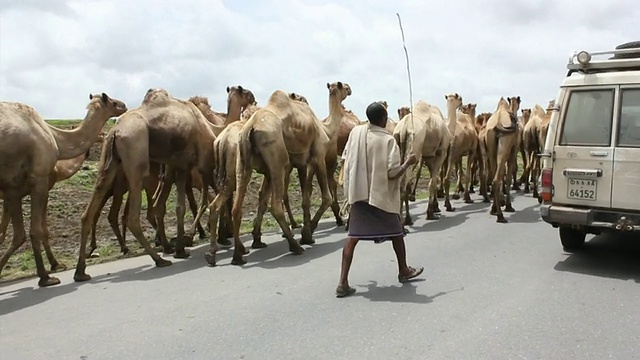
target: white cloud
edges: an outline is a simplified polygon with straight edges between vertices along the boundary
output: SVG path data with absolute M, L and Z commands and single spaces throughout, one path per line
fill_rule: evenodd
M 328 112 L 326 83 L 336 81 L 349 82 L 354 92 L 344 103 L 363 119 L 365 106 L 374 100 L 386 100 L 393 109 L 408 104 L 409 97 L 404 55 L 396 13 L 401 13 L 411 64 L 414 102 L 421 99 L 444 108 L 444 93 L 459 92 L 466 102 L 477 102 L 479 111 L 493 111 L 500 96 L 521 95 L 525 107 L 541 104 L 556 96 L 558 86 L 566 72 L 566 61 L 571 52 L 582 49 L 598 50 L 612 48 L 621 43 L 636 40 L 636 23 L 640 10 L 635 1 L 555 0 L 420 1 L 416 0 L 388 1 L 261 0 L 258 6 L 247 0 L 154 0 L 118 1 L 0 0 L 0 99 L 30 103 L 46 118 L 82 118 L 89 93 L 104 92 L 125 101 L 130 109 L 138 106 L 148 87 L 163 87 L 177 97 L 208 96 L 214 109 L 224 111 L 227 85 L 241 85 L 253 91 L 261 105 L 276 88 L 306 95 L 318 117 L 324 118 Z

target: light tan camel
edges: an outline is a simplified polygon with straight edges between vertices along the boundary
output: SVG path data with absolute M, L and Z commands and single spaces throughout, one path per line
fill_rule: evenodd
M 50 276 L 45 268 L 41 252 L 41 244 L 50 249 L 47 221 L 47 206 L 51 175 L 57 161 L 74 158 L 86 153 L 94 143 L 103 126 L 110 117 L 119 116 L 128 110 L 123 101 L 110 98 L 106 93 L 91 95 L 87 113 L 81 125 L 75 129 L 66 131 L 48 125 L 33 107 L 20 103 L 12 102 L 0 102 L 0 170 L 0 194 L 4 201 L 3 205 L 10 216 L 13 229 L 13 238 L 10 247 L 0 260 L 0 271 L 6 264 L 9 258 L 26 240 L 22 210 L 22 199 L 26 193 L 31 197 L 30 238 L 40 286 L 49 286 L 59 284 L 59 279 Z M 46 251 L 52 271 L 60 270 L 60 266 L 50 250 Z
M 56 183 L 68 179 L 80 170 L 85 159 L 89 156 L 90 151 L 89 149 L 86 153 L 71 159 L 59 160 L 55 164 L 54 168 L 50 174 L 49 181 L 49 192 Z M 8 209 L 5 202 L 3 202 L 2 216 L 0 222 L 0 245 L 6 240 L 6 233 L 11 220 Z M 45 247 L 45 252 L 52 251 L 47 247 Z M 53 257 L 53 254 L 47 254 L 48 258 Z M 25 192 L 23 197 L 28 195 L 28 192 Z
M 463 177 L 462 164 L 462 157 L 467 154 L 467 170 L 464 179 L 465 186 L 464 191 L 464 203 L 474 203 L 469 194 L 471 180 L 470 171 L 471 165 L 475 158 L 478 151 L 478 139 L 473 120 L 470 116 L 460 111 L 463 103 L 462 97 L 457 93 L 445 95 L 445 99 L 447 104 L 447 116 L 448 128 L 455 127 L 454 134 L 451 147 L 441 173 L 442 184 L 445 197 L 445 206 L 449 212 L 454 210 L 449 201 L 450 177 L 451 171 L 454 164 L 458 164 L 458 182 Z
M 479 193 L 483 198 L 483 202 L 488 203 L 490 202 L 488 186 L 488 168 L 486 136 L 486 124 L 492 113 L 485 112 L 476 116 L 475 127 L 478 134 L 478 150 L 479 154 L 476 161 L 477 167 L 477 174 L 479 185 Z
M 234 252 L 232 263 L 239 266 L 247 262 L 243 257 L 246 251 L 239 237 L 239 230 L 242 218 L 242 206 L 247 186 L 254 168 L 265 176 L 261 187 L 259 196 L 262 202 L 268 195 L 268 189 L 271 189 L 271 211 L 282 229 L 289 244 L 289 250 L 295 254 L 301 254 L 304 249 L 296 242 L 284 216 L 283 205 L 285 178 L 290 167 L 297 168 L 302 190 L 302 198 L 304 216 L 301 243 L 306 244 L 313 243 L 312 230 L 318 225 L 311 222 L 310 209 L 311 179 L 307 178 L 308 165 L 315 166 L 315 170 L 322 195 L 322 203 L 319 211 L 324 211 L 330 204 L 332 200 L 328 185 L 325 159 L 329 138 L 323 130 L 317 117 L 307 103 L 293 100 L 285 91 L 276 90 L 271 95 L 266 106 L 254 113 L 241 130 L 239 138 L 237 165 L 237 186 L 232 213 L 234 240 Z M 210 265 L 215 265 L 216 244 L 213 242 L 206 256 Z M 254 246 L 265 247 L 260 239 L 254 239 Z M 335 123 L 336 130 L 340 124 Z
M 528 158 L 525 151 L 524 146 L 523 140 L 524 132 L 524 128 L 529 119 L 531 109 L 527 108 L 528 109 L 522 109 L 522 116 L 518 118 L 518 133 L 519 133 L 517 146 L 517 150 L 520 155 L 522 159 L 523 165 L 523 170 L 528 167 Z M 520 185 L 525 182 L 524 179 L 524 170 L 522 175 L 519 179 L 517 175 L 519 165 L 517 161 L 517 154 L 516 157 L 516 162 L 515 166 L 511 169 L 512 183 L 511 190 L 520 190 Z
M 535 105 L 529 121 L 525 126 L 523 139 L 524 145 L 529 161 L 528 165 L 525 169 L 523 176 L 525 186 L 523 192 L 528 193 L 530 189 L 530 180 L 532 183 L 533 193 L 533 197 L 541 200 L 539 196 L 537 183 L 540 172 L 540 159 L 538 155 L 544 150 L 544 143 L 546 139 L 546 133 L 551 115 L 551 109 L 554 105 L 553 100 L 549 102 L 546 112 L 539 104 Z
M 479 139 L 478 141 L 478 146 L 477 150 L 476 155 L 472 161 L 470 170 L 468 170 L 470 174 L 471 180 L 469 191 L 471 193 L 475 193 L 474 187 L 476 183 L 477 173 L 477 169 L 480 162 L 479 160 L 480 158 Z M 460 109 L 461 112 L 469 116 L 472 120 L 472 124 L 474 128 L 475 132 L 475 136 L 478 137 L 478 129 L 476 125 L 476 110 L 477 104 L 473 103 L 464 104 Z M 464 187 L 462 183 L 461 166 L 462 168 L 462 159 L 456 164 L 458 175 L 456 187 L 458 193 L 464 192 Z
M 184 224 L 180 225 L 180 219 L 184 219 L 187 176 L 192 167 L 197 167 L 203 178 L 204 188 L 210 184 L 213 165 L 211 145 L 215 139 L 214 127 L 192 102 L 174 98 L 164 89 L 149 89 L 139 107 L 124 114 L 106 136 L 102 150 L 97 179 L 93 195 L 82 217 L 81 242 L 78 261 L 74 277 L 74 281 L 85 281 L 91 278 L 86 272 L 86 247 L 92 221 L 117 174 L 118 167 L 122 166 L 128 183 L 129 193 L 129 205 L 128 228 L 159 267 L 169 266 L 172 262 L 159 256 L 150 245 L 143 233 L 140 223 L 141 194 L 144 178 L 148 176 L 151 161 L 170 166 L 179 171 L 176 177 L 178 232 L 174 257 L 185 258 L 189 256 L 184 240 Z M 207 200 L 204 193 L 202 201 Z
M 405 215 L 404 224 L 409 225 L 413 224 L 409 210 L 409 195 L 412 191 L 414 177 L 416 184 L 420 173 L 416 174 L 416 165 L 424 162 L 429 170 L 431 178 L 429 184 L 429 200 L 427 208 L 427 219 L 433 220 L 438 218 L 435 214 L 438 205 L 437 196 L 438 174 L 445 160 L 453 138 L 452 133 L 456 129 L 449 129 L 440 109 L 436 106 L 428 104 L 420 99 L 413 108 L 413 113 L 406 115 L 398 121 L 393 135 L 400 147 L 402 159 L 406 159 L 410 153 L 414 153 L 418 159 L 423 159 L 415 164 L 411 170 L 406 172 L 401 181 L 402 200 L 405 205 Z
M 511 197 L 508 190 L 510 188 L 511 176 L 504 176 L 510 173 L 516 161 L 518 138 L 518 121 L 517 114 L 521 100 L 519 96 L 516 97 L 500 98 L 496 110 L 487 121 L 486 132 L 486 141 L 489 176 L 493 181 L 491 189 L 493 197 L 493 202 L 491 208 L 491 214 L 497 216 L 497 222 L 502 223 L 506 223 L 501 207 L 503 196 L 505 196 L 505 212 L 514 212 L 511 202 Z

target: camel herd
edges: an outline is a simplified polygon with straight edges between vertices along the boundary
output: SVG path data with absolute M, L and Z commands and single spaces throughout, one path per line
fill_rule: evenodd
M 331 208 L 338 226 L 345 225 L 336 193 L 344 172 L 335 177 L 350 130 L 364 122 L 342 104 L 353 93 L 348 83 L 327 83 L 329 112 L 325 119 L 318 118 L 303 95 L 275 90 L 262 107 L 258 106 L 253 93 L 241 86 L 227 87 L 227 113 L 212 111 L 207 98 L 195 96 L 187 100 L 175 98 L 163 89 L 148 89 L 139 107 L 129 110 L 124 103 L 105 94 L 90 95 L 85 118 L 76 129 L 62 130 L 47 124 L 33 108 L 22 103 L 2 102 L 0 108 L 0 197 L 3 201 L 0 242 L 4 242 L 9 222 L 14 228 L 12 243 L 0 260 L 0 272 L 11 255 L 27 240 L 22 215 L 22 199 L 30 194 L 31 208 L 30 238 L 41 287 L 60 283 L 45 270 L 40 244 L 44 247 L 52 272 L 62 269 L 51 250 L 47 226 L 48 192 L 56 182 L 69 178 L 80 169 L 88 151 L 108 119 L 118 116 L 118 121 L 102 139 L 102 149 L 94 191 L 81 220 L 80 251 L 73 280 L 85 281 L 91 278 L 86 272 L 86 259 L 97 248 L 95 230 L 102 208 L 112 198 L 108 219 L 124 254 L 128 253 L 124 234 L 129 230 L 160 268 L 172 263 L 158 254 L 143 234 L 140 219 L 143 189 L 149 205 L 146 217 L 156 231 L 155 243 L 176 258 L 187 258 L 195 231 L 206 237 L 200 221 L 205 211 L 209 210 L 210 247 L 205 256 L 209 265 L 214 266 L 219 245 L 234 247 L 232 264 L 243 265 L 248 251 L 240 240 L 243 201 L 253 171 L 263 175 L 254 225 L 251 249 L 266 247 L 261 238 L 262 219 L 269 206 L 293 254 L 303 254 L 303 244 L 314 244 L 313 234 L 326 209 Z M 464 104 L 461 95 L 446 94 L 446 118 L 438 107 L 421 100 L 411 107 L 403 106 L 397 110 L 400 119 L 387 121 L 387 129 L 397 141 L 403 158 L 413 152 L 421 160 L 402 178 L 401 197 L 405 207 L 404 225 L 412 225 L 408 202 L 413 201 L 423 164 L 430 172 L 427 219 L 437 219 L 438 198 L 444 198 L 445 210 L 454 211 L 450 201 L 450 178 L 457 172 L 457 182 L 452 199 L 462 193 L 465 203 L 473 202 L 470 196 L 476 183 L 485 202 L 493 200 L 491 212 L 499 222 L 507 222 L 501 211 L 514 212 L 508 190 L 524 184 L 525 193 L 532 189 L 536 198 L 540 163 L 537 156 L 543 147 L 553 102 L 545 110 L 537 104 L 531 109 L 522 109 L 522 118 L 518 117 L 521 101 L 519 96 L 500 99 L 494 112 L 476 115 L 476 104 Z M 294 239 L 292 228 L 299 227 L 292 214 L 287 191 L 292 170 L 297 170 L 302 196 L 303 221 L 300 242 Z M 163 222 L 168 197 L 173 184 L 177 191 L 177 234 L 175 246 L 167 240 Z M 314 177 L 318 183 L 322 201 L 313 217 L 310 204 Z M 193 224 L 186 231 L 184 221 L 187 201 L 194 216 Z M 525 169 L 521 179 L 517 178 L 517 153 L 522 154 Z M 118 216 L 127 192 L 127 197 L 120 228 Z M 193 189 L 197 189 L 202 197 L 196 201 Z

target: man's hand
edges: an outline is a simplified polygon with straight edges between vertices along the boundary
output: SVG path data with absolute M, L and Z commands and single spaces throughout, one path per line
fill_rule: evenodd
M 417 159 L 416 155 L 412 153 L 408 157 L 405 161 L 406 164 L 408 165 L 412 165 L 416 164 L 417 160 Z

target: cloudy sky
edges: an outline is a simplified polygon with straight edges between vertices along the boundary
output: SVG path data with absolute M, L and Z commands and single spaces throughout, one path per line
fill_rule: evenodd
M 105 92 L 126 102 L 129 108 L 138 107 L 147 88 L 163 87 L 176 97 L 207 96 L 215 110 L 226 111 L 226 85 L 241 85 L 253 91 L 259 104 L 263 104 L 275 89 L 305 94 L 318 117 L 325 118 L 328 112 L 326 83 L 336 81 L 348 82 L 354 91 L 344 104 L 362 118 L 367 104 L 375 100 L 386 100 L 393 110 L 410 102 L 405 60 L 396 12 L 401 14 L 410 58 L 414 102 L 421 99 L 444 108 L 444 94 L 458 92 L 466 102 L 477 102 L 479 111 L 493 111 L 500 96 L 521 95 L 524 108 L 546 103 L 557 95 L 558 87 L 566 73 L 566 61 L 572 51 L 610 49 L 623 42 L 638 40 L 640 9 L 636 0 L 458 0 L 438 1 L 416 0 L 259 0 L 109 0 L 60 1 L 56 0 L 0 0 L 0 99 L 27 103 L 33 106 L 46 118 L 82 118 L 90 92 Z

